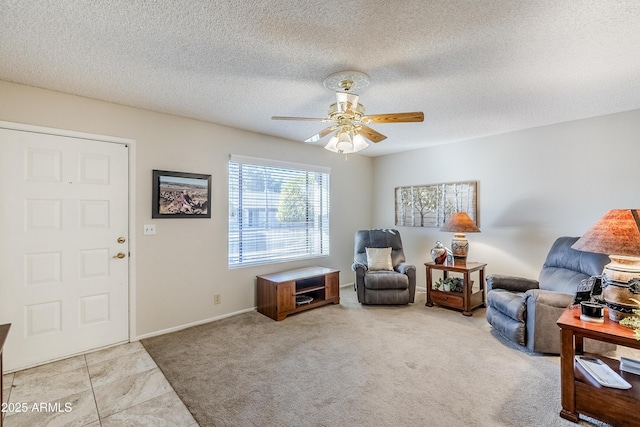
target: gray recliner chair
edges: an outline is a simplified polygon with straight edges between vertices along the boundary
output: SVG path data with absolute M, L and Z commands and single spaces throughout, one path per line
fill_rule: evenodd
M 416 278 L 416 266 L 406 263 L 400 235 L 397 229 L 373 229 L 371 230 L 360 230 L 355 233 L 354 258 L 352 269 L 355 273 L 355 280 L 354 284 L 359 302 L 363 304 L 404 304 L 413 303 L 415 298 Z M 368 262 L 367 248 L 391 248 L 388 269 L 373 270 Z
M 605 265 L 609 263 L 608 256 L 600 254 L 580 251 L 570 248 L 580 237 L 560 237 L 553 244 L 545 261 L 538 280 L 502 275 L 491 275 L 487 277 L 487 302 L 486 319 L 501 335 L 521 346 L 525 346 L 531 351 L 539 353 L 560 354 L 560 330 L 556 323 L 565 308 L 572 304 L 581 280 L 593 276 L 601 275 Z M 614 350 L 617 346 L 597 341 L 585 340 L 585 351 L 600 353 Z

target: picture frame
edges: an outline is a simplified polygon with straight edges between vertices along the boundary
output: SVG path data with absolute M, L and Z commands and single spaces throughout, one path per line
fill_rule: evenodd
M 463 182 L 456 182 L 398 187 L 395 188 L 395 225 L 402 226 L 436 228 L 442 227 L 451 214 L 455 212 L 466 211 L 475 224 L 479 226 L 477 195 L 478 181 L 465 181 Z
M 152 187 L 152 218 L 211 218 L 211 175 L 182 172 L 159 170 L 153 170 Z

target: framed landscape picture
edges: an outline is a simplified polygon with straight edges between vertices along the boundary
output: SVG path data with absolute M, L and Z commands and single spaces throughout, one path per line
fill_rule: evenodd
M 465 182 L 458 182 L 411 186 L 395 187 L 395 224 L 402 226 L 427 227 L 442 227 L 452 213 L 466 211 L 477 226 L 478 224 L 477 191 L 477 181 L 469 181 Z
M 211 175 L 157 170 L 153 170 L 152 218 L 211 218 L 210 206 L 211 192 Z

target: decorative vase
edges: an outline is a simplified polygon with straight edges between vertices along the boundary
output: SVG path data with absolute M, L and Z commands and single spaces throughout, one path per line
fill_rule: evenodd
M 466 259 L 468 253 L 469 245 L 468 241 L 464 233 L 455 233 L 451 245 L 451 250 L 453 254 L 454 258 Z
M 613 255 L 609 255 L 611 262 L 604 267 L 603 274 L 607 280 L 628 283 L 631 279 L 640 278 L 640 258 L 634 257 Z
M 631 300 L 631 298 L 640 299 L 640 258 L 612 255 L 610 255 L 611 262 L 605 266 L 602 277 L 602 286 L 603 290 L 602 294 L 608 308 L 609 316 L 610 320 L 617 322 L 625 318 L 633 315 L 633 310 L 640 308 L 640 305 Z
M 617 322 L 623 319 L 634 315 L 633 310 L 640 308 L 640 305 L 631 300 L 631 298 L 640 299 L 640 279 L 633 279 L 627 283 L 615 281 L 603 281 L 603 294 L 605 302 L 608 308 L 609 316 L 610 320 Z
M 442 264 L 446 261 L 447 255 L 447 251 L 443 244 L 439 241 L 436 241 L 435 247 L 431 249 L 430 253 L 433 260 L 436 264 Z

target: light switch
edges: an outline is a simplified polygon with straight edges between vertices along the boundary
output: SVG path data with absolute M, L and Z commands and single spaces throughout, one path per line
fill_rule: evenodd
M 145 224 L 143 234 L 146 235 L 155 235 L 156 233 L 156 229 L 155 224 Z

